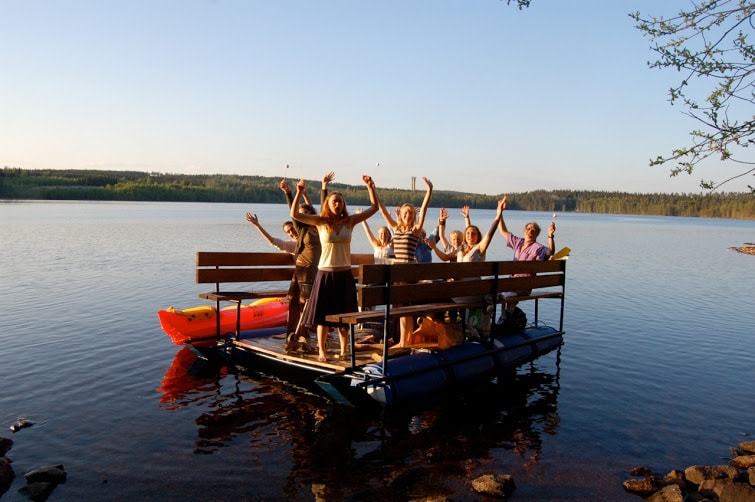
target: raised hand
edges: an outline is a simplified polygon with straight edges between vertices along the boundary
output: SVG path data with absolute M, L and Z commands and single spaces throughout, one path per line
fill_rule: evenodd
M 506 206 L 506 197 L 504 196 L 503 198 L 498 201 L 497 207 L 497 211 L 499 215 L 502 213 Z
M 256 226 L 259 224 L 258 218 L 256 214 L 252 215 L 251 213 L 247 212 L 245 216 L 246 220 Z

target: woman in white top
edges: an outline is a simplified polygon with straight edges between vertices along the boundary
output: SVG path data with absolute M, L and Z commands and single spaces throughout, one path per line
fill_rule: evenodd
M 312 288 L 309 301 L 309 307 L 305 312 L 304 325 L 309 327 L 316 326 L 318 341 L 318 361 L 323 362 L 327 361 L 327 339 L 330 325 L 338 328 L 340 341 L 340 357 L 345 357 L 348 343 L 348 331 L 346 326 L 330 323 L 326 319 L 327 315 L 357 311 L 356 289 L 351 269 L 351 255 L 350 246 L 353 227 L 378 212 L 378 205 L 374 182 L 371 177 L 364 175 L 362 179 L 367 187 L 371 204 L 369 208 L 357 214 L 349 215 L 344 197 L 340 192 L 331 192 L 325 200 L 319 215 L 306 214 L 299 209 L 299 202 L 305 190 L 305 182 L 302 178 L 297 184 L 297 191 L 291 206 L 291 217 L 303 223 L 316 226 L 319 234 L 322 249 L 317 273 Z
M 485 261 L 486 253 L 488 248 L 502 217 L 502 213 L 505 206 L 505 198 L 498 201 L 496 215 L 490 228 L 483 237 L 478 227 L 474 225 L 467 226 L 464 233 L 464 243 L 460 249 L 456 252 L 456 262 L 472 262 Z M 443 261 L 450 261 L 453 256 L 440 250 L 432 240 L 426 240 L 426 242 Z
M 392 238 L 392 234 L 390 230 L 387 226 L 383 226 L 378 229 L 377 238 L 372 232 L 366 220 L 362 222 L 362 226 L 369 241 L 373 248 L 375 263 L 381 264 L 386 263 L 390 259 L 394 259 L 394 252 Z M 361 213 L 362 209 L 358 209 L 354 212 Z

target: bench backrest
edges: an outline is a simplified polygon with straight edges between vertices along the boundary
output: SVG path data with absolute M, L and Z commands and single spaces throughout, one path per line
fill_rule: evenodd
M 360 308 L 371 308 L 383 305 L 418 304 L 442 302 L 449 302 L 451 298 L 489 295 L 495 299 L 498 293 L 509 291 L 533 290 L 545 288 L 560 288 L 562 294 L 565 283 L 565 260 L 552 260 L 550 261 L 495 261 L 489 262 L 374 265 L 363 265 L 359 267 L 358 281 L 361 286 L 358 291 L 358 303 Z M 524 277 L 512 277 L 511 274 L 531 274 Z
M 221 283 L 253 283 L 290 281 L 295 267 L 293 257 L 290 253 L 276 252 L 201 252 L 196 253 L 196 283 L 216 284 L 216 290 Z M 359 272 L 358 266 L 375 262 L 372 254 L 352 254 L 352 264 L 355 275 Z

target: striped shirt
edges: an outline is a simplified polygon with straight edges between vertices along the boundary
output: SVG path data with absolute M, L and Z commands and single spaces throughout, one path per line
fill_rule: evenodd
M 421 237 L 410 230 L 406 231 L 400 231 L 396 230 L 393 240 L 393 244 L 395 257 L 395 261 L 401 263 L 409 263 L 415 261 L 415 252 Z

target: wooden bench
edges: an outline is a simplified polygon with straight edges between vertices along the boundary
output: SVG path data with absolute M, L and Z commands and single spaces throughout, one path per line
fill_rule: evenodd
M 361 311 L 328 316 L 328 321 L 349 325 L 351 329 L 351 342 L 353 348 L 355 325 L 371 322 L 383 322 L 384 358 L 388 355 L 388 327 L 391 320 L 398 317 L 424 315 L 456 309 L 472 309 L 531 300 L 535 302 L 535 324 L 539 320 L 538 303 L 540 299 L 551 298 L 560 299 L 559 331 L 563 331 L 563 317 L 566 261 L 562 260 L 544 261 L 501 261 L 466 263 L 428 263 L 424 264 L 360 265 L 358 276 L 358 305 Z M 530 294 L 503 298 L 499 295 L 504 292 L 532 290 Z M 530 274 L 524 277 L 511 277 L 515 274 Z
M 222 302 L 235 303 L 237 307 L 236 328 L 236 338 L 240 333 L 240 309 L 242 301 L 273 297 L 287 297 L 289 284 L 295 269 L 295 263 L 291 254 L 280 252 L 205 252 L 201 251 L 196 253 L 196 284 L 214 284 L 213 291 L 199 294 L 199 298 L 214 301 L 218 313 Z M 374 263 L 373 254 L 351 254 L 355 278 L 359 271 L 358 265 Z M 234 290 L 226 289 L 226 285 L 244 283 L 251 289 Z M 217 322 L 217 336 L 220 337 L 220 316 L 216 316 Z

